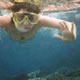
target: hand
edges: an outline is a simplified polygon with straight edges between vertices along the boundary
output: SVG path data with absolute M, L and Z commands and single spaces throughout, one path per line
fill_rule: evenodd
M 55 34 L 55 37 L 65 41 L 66 42 L 71 42 L 75 40 L 76 40 L 76 27 L 74 23 L 71 23 L 63 21 L 63 22 L 64 23 L 60 22 L 61 26 L 61 30 L 60 28 L 62 35 L 63 36 L 61 36 L 57 34 Z

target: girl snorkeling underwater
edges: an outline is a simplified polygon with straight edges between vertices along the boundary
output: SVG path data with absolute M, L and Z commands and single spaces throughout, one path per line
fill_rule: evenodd
M 48 26 L 47 27 L 55 28 L 60 30 L 62 35 L 55 34 L 55 37 L 60 39 L 66 42 L 71 42 L 75 40 L 76 40 L 76 25 L 73 23 L 67 21 L 54 18 L 52 18 L 42 15 L 39 14 L 40 12 L 39 6 L 40 4 L 39 0 L 0 0 L 0 9 L 6 9 L 12 12 L 12 15 L 2 16 L 0 16 L 0 27 L 4 29 L 13 40 L 17 40 L 18 41 L 31 39 L 35 34 L 36 32 L 39 28 L 44 26 L 44 27 Z

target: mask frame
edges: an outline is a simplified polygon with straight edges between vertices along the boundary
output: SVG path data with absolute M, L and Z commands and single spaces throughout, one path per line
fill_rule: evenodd
M 34 25 L 38 23 L 38 14 L 31 12 L 15 12 L 17 13 L 13 13 L 13 20 L 16 26 L 18 26 L 22 24 L 24 24 L 25 21 L 27 21 L 29 25 Z M 21 20 L 20 18 L 21 16 Z

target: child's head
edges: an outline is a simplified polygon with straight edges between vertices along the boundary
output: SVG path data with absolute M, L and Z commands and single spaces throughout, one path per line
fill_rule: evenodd
M 11 10 L 15 12 L 17 12 L 22 9 L 29 12 L 39 13 L 40 11 L 39 4 L 41 3 L 39 1 L 41 0 L 15 0 L 11 2 L 15 5 L 12 7 L 11 6 Z M 9 9 L 10 9 L 10 8 L 9 7 Z

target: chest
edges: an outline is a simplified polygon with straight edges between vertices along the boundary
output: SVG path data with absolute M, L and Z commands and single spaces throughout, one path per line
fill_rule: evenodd
M 11 24 L 5 27 L 5 31 L 7 32 L 8 36 L 14 40 L 27 40 L 32 38 L 35 34 L 38 29 L 38 27 L 36 26 L 29 31 L 27 32 L 19 32 L 14 25 L 15 24 Z

